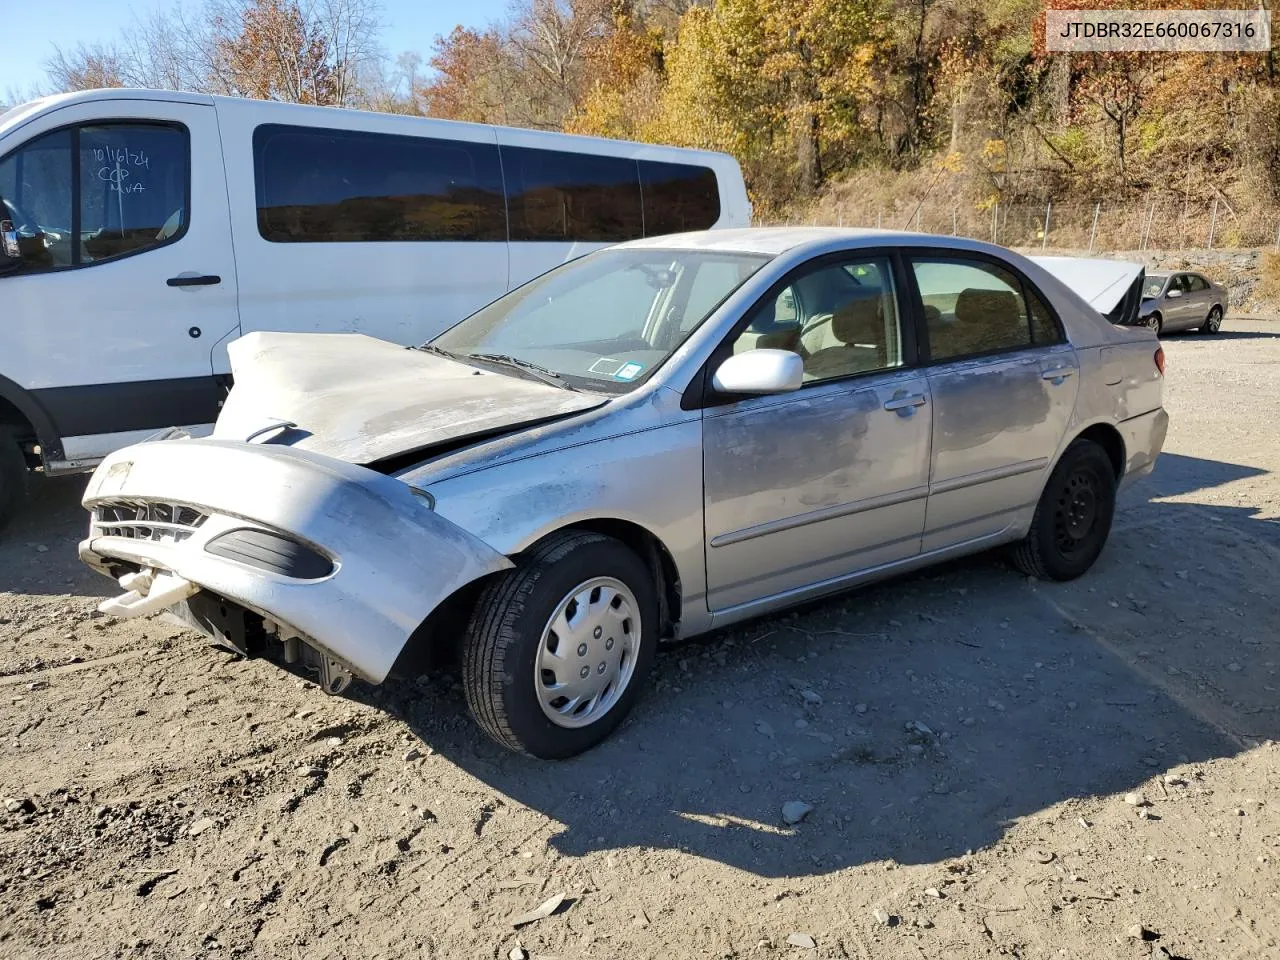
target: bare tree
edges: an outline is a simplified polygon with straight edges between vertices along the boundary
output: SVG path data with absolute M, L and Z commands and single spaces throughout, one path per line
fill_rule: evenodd
M 362 102 L 361 79 L 371 74 L 382 54 L 377 46 L 380 9 L 377 0 L 206 0 L 197 7 L 178 6 L 171 12 L 156 11 L 127 25 L 116 42 L 57 50 L 46 66 L 53 86 L 61 90 L 106 86 L 133 86 L 249 96 L 350 106 Z

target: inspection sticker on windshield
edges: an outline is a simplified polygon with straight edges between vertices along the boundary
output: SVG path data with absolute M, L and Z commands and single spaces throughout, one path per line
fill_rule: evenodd
M 614 358 L 602 357 L 592 363 L 587 372 L 599 374 L 606 376 L 615 376 L 623 366 L 623 362 Z
M 634 361 L 625 363 L 614 372 L 614 379 L 622 381 L 630 381 L 635 379 L 644 369 L 643 365 Z

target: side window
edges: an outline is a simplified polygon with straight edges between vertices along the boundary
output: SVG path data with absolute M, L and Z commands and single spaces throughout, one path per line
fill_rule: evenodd
M 8 220 L 17 234 L 23 273 L 73 265 L 73 245 L 71 240 L 74 200 L 72 177 L 72 149 L 74 131 L 61 130 L 41 136 L 0 160 L 0 220 Z
M 270 242 L 505 241 L 508 236 L 497 146 L 453 140 L 265 124 L 255 130 L 253 140 L 259 233 Z
M 982 261 L 946 258 L 912 259 L 912 266 L 923 303 L 932 360 L 951 359 L 1032 346 L 1032 324 L 1017 278 L 1003 268 Z
M 1193 275 L 1189 277 L 1191 291 L 1196 292 L 1201 292 L 1207 290 L 1209 286 L 1208 282 L 1202 277 Z
M 80 178 L 79 191 L 80 263 L 104 260 L 156 246 L 183 233 L 187 221 L 188 133 L 171 126 L 110 124 L 81 127 L 79 139 Z
M 1025 287 L 1028 299 L 1032 340 L 1035 345 L 1045 345 L 1061 342 L 1063 338 L 1058 326 L 1047 306 L 1036 291 L 1029 287 Z
M 687 164 L 647 161 L 638 161 L 643 203 L 643 226 L 645 236 L 650 236 L 711 228 L 720 217 L 720 200 L 718 183 L 714 172 L 709 168 Z
M 641 194 L 636 162 L 625 158 L 522 148 L 503 147 L 501 151 L 511 225 L 511 241 L 617 242 L 640 237 L 644 233 Z
M 765 348 L 792 350 L 803 358 L 805 383 L 818 382 L 902 366 L 904 362 L 899 314 L 890 263 L 881 257 L 826 264 L 799 275 L 779 294 L 759 304 L 733 345 L 734 353 Z
M 1176 290 L 1185 295 L 1189 290 L 1188 277 L 1185 275 L 1175 275 L 1169 286 L 1170 291 Z
M 43 136 L 0 159 L 0 198 L 4 199 L 0 218 L 12 221 L 26 272 L 89 264 L 155 248 L 179 237 L 188 223 L 189 139 L 186 130 L 172 124 L 104 123 L 60 130 Z

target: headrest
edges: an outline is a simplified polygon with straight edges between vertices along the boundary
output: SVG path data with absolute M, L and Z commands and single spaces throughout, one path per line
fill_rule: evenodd
M 877 289 L 865 295 L 847 301 L 834 311 L 831 323 L 832 335 L 843 344 L 864 343 L 881 343 L 885 338 L 881 296 Z
M 967 288 L 958 295 L 954 312 L 957 320 L 963 324 L 974 322 L 984 322 L 991 327 L 1019 324 L 1019 320 L 1016 295 L 1011 291 L 1004 291 L 974 288 Z

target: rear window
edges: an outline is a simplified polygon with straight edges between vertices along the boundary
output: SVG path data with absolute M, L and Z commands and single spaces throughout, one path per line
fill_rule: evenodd
M 507 235 L 500 162 L 496 145 L 441 139 L 264 124 L 254 132 L 255 175 L 259 232 L 271 242 L 489 241 L 506 241 Z
M 617 157 L 525 148 L 502 147 L 502 155 L 513 241 L 618 242 L 643 236 L 643 217 L 639 177 L 635 160 Z
M 721 210 L 718 184 L 714 172 L 709 168 L 687 164 L 646 161 L 639 161 L 639 170 L 643 200 L 644 234 L 648 236 L 712 228 L 719 219 Z

